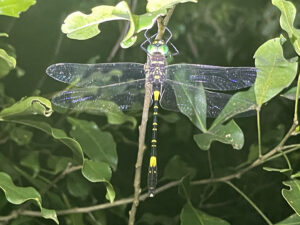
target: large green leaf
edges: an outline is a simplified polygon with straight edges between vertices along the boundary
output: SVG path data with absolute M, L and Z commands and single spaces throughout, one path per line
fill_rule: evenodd
M 292 2 L 284 0 L 272 0 L 272 4 L 278 7 L 281 12 L 280 22 L 281 28 L 287 32 L 297 54 L 300 55 L 300 30 L 295 28 L 294 26 L 294 22 L 296 17 L 296 9 Z
M 282 45 L 286 40 L 282 37 L 279 38 L 271 39 L 259 47 L 254 56 L 255 60 L 255 65 L 258 70 L 256 80 L 254 86 L 256 101 L 259 107 L 264 103 L 268 101 L 281 92 L 285 88 L 289 86 L 295 78 L 296 76 L 298 64 L 295 60 L 289 61 L 284 58 L 283 52 Z
M 224 108 L 218 116 L 214 121 L 210 129 L 221 124 L 225 122 L 231 118 L 239 114 L 253 110 L 255 110 L 257 106 L 255 98 L 254 88 L 252 86 L 250 89 L 246 91 L 242 91 L 238 92 L 232 96 Z
M 227 221 L 223 220 L 223 219 L 211 216 L 201 211 L 196 209 L 189 203 L 187 203 L 183 208 L 180 215 L 181 223 L 181 225 L 230 225 Z
M 67 180 L 67 188 L 70 194 L 75 197 L 81 198 L 83 199 L 88 197 L 91 191 L 92 187 L 89 181 L 83 177 L 83 176 L 80 172 L 76 172 L 68 175 Z
M 116 169 L 118 159 L 116 149 L 116 144 L 112 136 L 109 132 L 105 132 L 101 131 L 95 122 L 86 121 L 68 117 L 68 122 L 72 125 L 72 129 L 70 132 L 71 136 L 75 138 L 80 144 L 85 154 L 91 159 L 101 162 L 105 162 L 109 164 L 113 169 Z
M 240 149 L 243 147 L 244 141 L 244 136 L 242 131 L 239 127 L 234 121 L 235 120 L 231 120 L 231 121 L 224 125 L 220 124 L 211 128 L 207 131 L 205 133 L 201 134 L 194 135 L 194 139 L 200 149 L 207 150 L 210 148 L 212 142 L 214 141 L 218 141 L 227 144 L 231 144 L 234 149 Z
M 15 185 L 14 184 L 11 178 L 8 174 L 1 172 L 0 173 L 0 188 L 4 191 L 7 201 L 8 201 L 13 204 L 21 204 L 25 202 L 26 201 L 31 200 L 35 201 L 38 205 L 44 218 L 51 219 L 55 221 L 58 225 L 57 215 L 56 217 L 56 212 L 53 210 L 46 209 L 42 207 L 42 200 L 40 194 L 32 187 L 19 187 Z
M 19 116 L 38 115 L 42 115 L 48 117 L 52 114 L 53 110 L 52 109 L 51 103 L 48 99 L 41 97 L 25 97 L 27 98 L 22 98 L 22 99 L 11 106 L 4 109 L 0 112 L 0 121 L 2 120 L 6 120 L 18 117 Z
M 26 11 L 28 8 L 36 3 L 36 0 L 1 0 L 0 3 L 0 15 L 3 15 L 15 17 L 19 17 L 19 14 L 22 12 Z
M 82 168 L 82 173 L 86 178 L 87 179 L 92 182 L 104 182 L 106 186 L 107 191 L 106 198 L 111 202 L 113 202 L 115 197 L 115 193 L 113 188 L 109 181 L 110 181 L 111 177 L 111 170 L 108 164 L 103 162 L 99 162 L 91 160 L 84 160 L 83 169 Z
M 293 180 L 285 181 L 282 183 L 290 188 L 288 189 L 282 189 L 282 194 L 285 199 L 288 203 L 294 210 L 297 214 L 299 217 L 300 215 L 300 180 L 293 179 Z
M 24 128 L 20 127 L 14 127 L 10 132 L 10 138 L 14 141 L 19 145 L 22 146 L 22 145 L 26 145 L 30 143 L 33 136 L 33 132 L 30 131 Z
M 78 11 L 71 14 L 66 18 L 62 27 L 62 32 L 66 34 L 70 38 L 79 40 L 83 40 L 91 38 L 95 36 L 100 33 L 98 26 L 99 24 L 107 21 L 118 20 L 125 20 L 130 22 L 130 27 L 127 34 L 121 43 L 122 48 L 127 48 L 133 45 L 136 40 L 135 34 L 141 31 L 152 27 L 157 17 L 165 14 L 167 10 L 160 10 L 152 13 L 148 13 L 140 16 L 132 14 L 128 5 L 126 1 L 122 1 L 115 6 L 102 5 L 92 8 L 92 13 L 88 15 Z
M 82 149 L 80 145 L 75 139 L 71 138 L 68 136 L 66 134 L 63 130 L 55 128 L 52 128 L 51 125 L 39 118 L 35 118 L 21 117 L 18 117 L 10 119 L 5 119 L 5 121 L 10 122 L 22 124 L 31 127 L 33 127 L 42 131 L 48 134 L 54 138 L 55 139 L 61 142 L 67 146 L 72 150 L 75 164 L 82 164 L 83 162 L 83 154 Z
M 7 53 L 8 52 L 3 49 L 0 49 L 0 78 L 1 78 L 7 75 L 10 71 L 16 67 L 16 59 L 12 56 Z M 0 3 L 1 5 L 1 1 Z
M 176 98 L 177 105 L 181 113 L 182 113 L 188 117 L 192 122 L 195 126 L 203 132 L 206 132 L 206 113 L 207 107 L 205 91 L 204 90 L 203 85 L 200 84 L 197 88 L 192 88 L 191 90 L 191 87 L 187 85 L 173 84 L 172 87 L 174 91 Z M 179 74 L 175 74 L 175 80 L 181 82 L 181 79 L 185 79 Z
M 282 221 L 278 223 L 275 224 L 277 225 L 300 225 L 300 216 L 296 215 L 298 214 L 294 214 L 290 216 Z
M 165 1 L 159 0 L 148 0 L 147 7 L 146 5 L 146 10 L 149 12 L 153 12 L 161 9 L 165 9 L 173 7 L 175 5 L 180 3 L 191 2 L 197 3 L 197 0 L 163 0 Z

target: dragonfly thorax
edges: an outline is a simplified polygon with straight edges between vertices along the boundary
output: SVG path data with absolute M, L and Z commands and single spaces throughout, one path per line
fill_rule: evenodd
M 155 53 L 151 55 L 148 55 L 148 58 L 146 66 L 147 74 L 147 80 L 148 82 L 153 84 L 164 83 L 164 82 L 166 79 L 166 69 L 167 63 L 165 55 L 162 54 L 158 52 Z

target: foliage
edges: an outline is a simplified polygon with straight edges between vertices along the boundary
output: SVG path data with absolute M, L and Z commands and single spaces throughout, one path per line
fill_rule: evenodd
M 147 28 L 156 33 L 155 23 L 170 12 L 171 7 L 177 5 L 168 26 L 173 33 L 172 41 L 180 51 L 180 55 L 170 59 L 171 63 L 178 62 L 241 66 L 251 66 L 253 54 L 258 75 L 253 87 L 234 94 L 217 118 L 211 121 L 206 114 L 206 96 L 203 88 L 199 87 L 195 96 L 190 96 L 185 87 L 179 87 L 174 91 L 185 98 L 178 99 L 193 108 L 192 114 L 178 102 L 181 113 L 160 111 L 159 122 L 159 189 L 156 197 L 139 202 L 136 224 L 199 224 L 204 225 L 251 224 L 300 224 L 299 176 L 300 172 L 298 109 L 300 82 L 298 67 L 300 35 L 296 18 L 300 5 L 297 1 L 273 0 L 267 3 L 257 0 L 240 2 L 233 0 L 205 0 L 197 2 L 193 0 L 138 1 L 134 10 L 124 1 L 119 2 L 103 0 L 99 7 L 93 1 L 53 0 L 48 2 L 29 0 L 2 0 L 0 4 L 0 215 L 0 223 L 17 224 L 127 224 L 129 207 L 133 193 L 132 187 L 138 140 L 137 121 L 141 121 L 140 114 L 106 113 L 61 112 L 49 101 L 55 92 L 66 88 L 45 76 L 45 68 L 54 62 L 86 62 L 91 63 L 113 61 L 145 62 L 146 56 L 139 48 L 139 44 L 144 41 L 142 34 Z M 145 193 L 147 164 L 143 164 L 141 188 Z M 146 147 L 150 142 L 150 135 L 146 135 Z M 243 112 L 251 117 L 238 118 Z M 117 107 L 115 103 L 109 102 L 110 107 Z M 148 198 L 146 193 L 141 195 L 141 199 Z M 124 22 L 128 23 L 128 31 Z

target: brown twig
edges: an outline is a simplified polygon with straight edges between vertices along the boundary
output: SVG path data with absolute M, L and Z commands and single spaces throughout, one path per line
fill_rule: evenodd
M 158 31 L 155 40 L 161 40 L 164 34 L 165 28 L 167 26 L 170 19 L 175 9 L 175 5 L 170 9 L 169 9 L 165 17 L 164 18 L 160 17 L 157 20 Z
M 140 186 L 141 176 L 141 172 L 143 157 L 145 149 L 145 144 L 144 146 L 145 139 L 146 129 L 148 118 L 148 113 L 151 102 L 151 88 L 152 88 L 150 83 L 146 83 L 145 86 L 145 94 L 143 111 L 141 124 L 139 127 L 139 145 L 137 159 L 135 166 L 134 188 L 134 194 L 133 203 L 131 209 L 129 213 L 129 225 L 134 225 L 136 211 L 139 203 L 139 199 L 141 190 Z
M 113 61 L 112 60 L 115 56 L 120 47 L 120 44 L 123 39 L 128 31 L 130 24 L 129 20 L 124 27 L 121 33 L 121 34 L 118 39 L 111 51 L 106 61 L 109 62 Z M 137 0 L 133 0 L 131 6 L 131 11 L 134 12 L 136 8 L 137 2 Z
M 127 204 L 134 202 L 134 198 L 127 198 L 125 199 L 118 200 L 112 203 L 106 203 L 88 207 L 76 208 L 69 209 L 65 210 L 56 210 L 57 215 L 65 215 L 83 213 L 89 213 L 95 211 L 109 208 Z M 222 177 L 218 178 L 203 179 L 201 180 L 191 182 L 192 185 L 200 185 L 212 183 L 225 182 L 229 181 L 236 178 L 240 178 L 244 173 L 262 164 L 263 163 L 275 158 L 279 157 L 283 154 L 280 152 L 263 161 L 259 164 L 257 163 L 253 163 L 246 168 L 241 172 L 236 173 Z M 25 215 L 29 216 L 42 217 L 41 213 L 37 211 L 33 211 L 25 210 L 17 214 L 18 210 L 11 212 L 11 214 L 7 216 L 1 216 L 0 221 L 8 221 L 15 218 L 19 215 Z M 156 194 L 158 194 L 173 187 L 178 186 L 181 182 L 181 180 L 177 181 L 173 181 L 162 186 L 156 189 Z M 284 154 L 287 154 L 300 149 L 300 145 L 291 145 L 282 147 L 282 150 L 287 149 Z M 139 201 L 143 201 L 149 197 L 148 193 L 140 195 Z

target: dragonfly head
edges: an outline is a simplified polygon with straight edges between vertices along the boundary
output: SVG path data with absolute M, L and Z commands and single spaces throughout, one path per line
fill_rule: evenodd
M 158 40 L 160 41 L 153 41 L 152 44 L 148 45 L 147 50 L 147 52 L 151 55 L 155 53 L 160 53 L 165 56 L 169 54 L 169 49 L 165 42 L 162 40 Z

